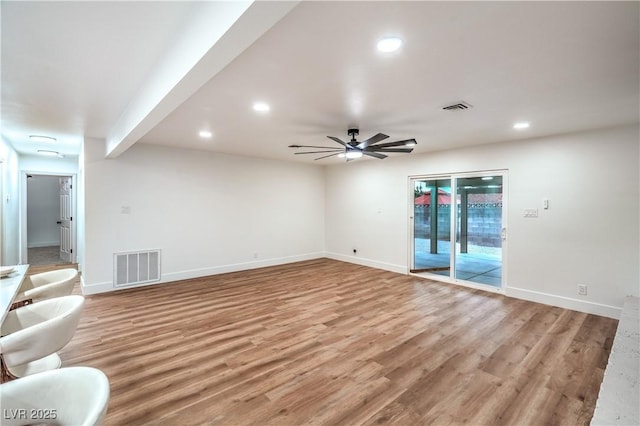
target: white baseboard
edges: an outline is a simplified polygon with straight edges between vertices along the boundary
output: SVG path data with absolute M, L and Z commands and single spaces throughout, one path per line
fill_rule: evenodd
M 622 307 L 617 307 L 591 302 L 545 293 L 524 289 L 512 287 L 506 287 L 506 294 L 507 296 L 549 305 L 577 311 L 606 317 L 615 319 L 619 319 L 622 311 Z
M 302 261 L 311 260 L 324 257 L 324 253 L 319 252 L 307 254 L 259 260 L 241 263 L 217 266 L 177 272 L 162 274 L 162 282 L 169 282 L 220 274 L 234 272 L 272 266 L 280 265 Z
M 90 295 L 114 291 L 115 289 L 112 282 L 107 282 L 88 284 L 85 282 L 84 275 L 80 276 L 81 291 L 83 295 Z
M 60 246 L 60 242 L 58 241 L 50 241 L 48 242 L 32 242 L 28 243 L 28 248 L 34 248 L 47 247 Z
M 332 259 L 402 274 L 408 274 L 408 267 L 376 261 L 359 257 L 327 252 L 316 252 L 307 254 L 261 260 L 174 272 L 163 273 L 160 281 L 133 286 L 116 288 L 111 281 L 99 283 L 85 284 L 84 275 L 81 276 L 81 288 L 83 294 L 88 295 L 110 292 L 127 288 L 134 288 L 214 275 L 298 262 L 326 257 Z M 619 319 L 622 308 L 529 290 L 513 287 L 508 287 L 504 290 L 506 296 L 601 316 Z
M 575 299 L 529 290 L 511 287 L 501 290 L 494 291 L 483 286 L 475 286 L 471 284 L 451 283 L 455 285 L 461 285 L 486 291 L 503 293 L 507 296 L 544 304 L 615 319 L 619 319 L 622 309 L 623 308 Z M 385 263 L 362 258 L 354 256 L 349 256 L 333 253 L 326 253 L 325 257 L 333 259 L 403 274 L 408 274 L 408 268 L 404 266 Z M 450 282 L 445 280 L 441 281 Z
M 344 255 L 336 253 L 326 252 L 323 256 L 332 259 L 374 268 L 402 274 L 408 274 L 408 268 L 405 266 L 376 261 L 355 256 Z
M 326 257 L 324 252 L 318 252 L 299 255 L 260 260 L 241 263 L 217 266 L 174 272 L 162 273 L 159 281 L 124 287 L 115 287 L 112 281 L 107 282 L 88 284 L 84 283 L 84 276 L 81 276 L 81 287 L 83 295 L 89 295 L 147 286 L 189 279 L 254 269 L 316 259 Z

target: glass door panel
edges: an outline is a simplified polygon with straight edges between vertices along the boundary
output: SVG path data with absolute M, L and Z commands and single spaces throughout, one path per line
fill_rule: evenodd
M 421 179 L 413 180 L 414 200 L 414 251 L 413 267 L 410 271 L 415 273 L 426 272 L 451 277 L 451 179 Z
M 494 176 L 462 177 L 455 179 L 457 204 L 456 219 L 456 237 L 455 278 L 462 280 L 494 286 L 500 288 L 502 281 L 502 234 L 503 178 L 499 175 Z

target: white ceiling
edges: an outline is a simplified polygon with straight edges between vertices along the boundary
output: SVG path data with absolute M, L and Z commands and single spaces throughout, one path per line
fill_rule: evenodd
M 254 11 L 254 21 L 238 19 L 223 38 L 206 55 L 227 57 L 215 67 L 203 60 L 198 63 L 197 88 L 183 89 L 193 72 L 179 81 L 149 129 L 139 127 L 134 142 L 313 163 L 316 156 L 295 156 L 289 144 L 335 146 L 326 135 L 347 139 L 347 127 L 359 126 L 361 140 L 381 131 L 393 139 L 417 138 L 415 153 L 639 122 L 640 106 L 640 2 L 304 2 L 268 17 L 264 10 L 283 6 L 262 2 L 252 5 L 244 17 Z M 44 134 L 59 138 L 58 150 L 72 156 L 83 137 L 108 138 L 129 106 L 139 100 L 144 83 L 154 77 L 176 38 L 192 24 L 196 3 L 185 2 L 2 2 L 2 134 L 20 153 L 32 153 L 35 147 L 28 142 L 28 134 Z M 383 55 L 374 48 L 379 37 L 397 35 L 405 41 L 400 51 Z M 466 101 L 474 108 L 458 112 L 442 111 L 443 106 L 460 101 Z M 268 102 L 272 110 L 262 115 L 250 108 L 257 100 Z M 256 26 L 255 16 L 264 17 L 264 31 L 242 38 Z M 511 128 L 515 121 L 530 121 L 532 127 L 520 132 Z M 206 141 L 197 136 L 200 129 L 212 130 L 214 137 Z M 338 160 L 334 157 L 315 164 L 335 164 Z

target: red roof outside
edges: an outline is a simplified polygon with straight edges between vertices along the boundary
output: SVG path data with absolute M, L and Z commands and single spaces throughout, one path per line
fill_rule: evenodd
M 491 204 L 502 203 L 502 193 L 487 193 L 485 194 L 468 194 L 468 204 Z M 414 199 L 414 205 L 430 205 L 431 201 L 431 193 L 429 191 Z M 446 205 L 451 203 L 451 194 L 442 190 L 438 190 L 438 205 Z
M 431 201 L 431 192 L 429 191 L 414 199 L 414 204 L 419 205 L 430 205 Z M 451 194 L 442 190 L 438 190 L 438 204 L 450 204 Z

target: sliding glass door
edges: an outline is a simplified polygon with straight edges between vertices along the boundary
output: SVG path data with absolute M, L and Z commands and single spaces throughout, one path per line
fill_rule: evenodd
M 506 229 L 503 211 L 505 207 L 504 189 L 506 178 L 506 172 L 464 174 L 410 179 L 413 192 L 412 255 L 411 272 L 438 275 L 456 281 L 466 281 L 502 289 L 503 277 L 502 263 Z
M 427 272 L 446 276 L 450 276 L 451 262 L 451 179 L 422 179 L 414 181 L 414 264 L 411 272 Z

